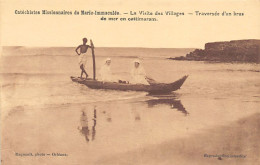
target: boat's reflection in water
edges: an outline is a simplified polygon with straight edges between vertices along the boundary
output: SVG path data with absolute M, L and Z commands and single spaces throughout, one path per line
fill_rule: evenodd
M 158 105 L 162 104 L 169 105 L 171 109 L 177 109 L 175 110 L 182 112 L 186 117 L 189 113 L 185 108 L 181 102 L 180 97 L 179 95 L 172 93 L 174 94 L 166 95 L 149 95 L 154 97 L 154 99 L 151 99 L 146 101 L 148 105 L 148 108 L 151 108 L 157 105 Z
M 80 125 L 78 128 L 80 132 L 85 138 L 86 142 L 88 143 L 95 140 L 96 135 L 97 118 L 97 114 L 99 117 L 99 124 L 103 125 L 103 127 L 109 127 L 109 125 L 104 125 L 102 124 L 107 123 L 120 122 L 124 121 L 124 124 L 129 124 L 130 127 L 134 120 L 134 124 L 135 123 L 145 122 L 146 120 L 142 121 L 143 117 L 145 120 L 150 115 L 146 115 L 146 113 L 151 113 L 147 111 L 147 104 L 149 108 L 161 109 L 156 105 L 168 105 L 170 109 L 179 111 L 186 116 L 189 114 L 181 102 L 180 96 L 175 94 L 169 95 L 149 95 L 148 99 L 141 102 L 137 102 L 127 103 L 127 108 L 122 111 L 114 108 L 115 107 L 114 103 L 108 103 L 104 106 L 100 105 L 98 108 L 97 105 L 92 105 L 95 107 L 83 107 L 80 114 Z M 124 104 L 118 104 L 119 108 L 120 106 L 124 107 Z M 170 112 L 161 111 L 162 114 Z M 100 127 L 97 128 L 100 129 Z M 155 112 L 150 112 L 153 113 Z
M 82 110 L 82 112 L 80 118 L 80 127 L 78 127 L 78 128 L 82 134 L 83 136 L 84 134 L 86 142 L 93 141 L 95 140 L 96 132 L 97 117 L 96 108 L 94 108 L 93 112 L 93 116 L 91 116 L 90 120 L 92 119 L 93 122 L 89 121 L 88 115 L 87 114 L 85 110 Z M 90 128 L 89 125 L 89 124 L 92 124 Z

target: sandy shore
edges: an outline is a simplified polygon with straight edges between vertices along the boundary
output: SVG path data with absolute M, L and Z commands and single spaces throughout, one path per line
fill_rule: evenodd
M 167 165 L 178 164 L 176 165 L 196 164 L 200 165 L 209 164 L 240 164 L 253 165 L 260 164 L 260 147 L 259 143 L 260 133 L 260 112 L 249 117 L 238 120 L 225 126 L 221 126 L 204 130 L 203 133 L 198 134 L 194 134 L 187 138 L 168 141 L 157 145 L 145 147 L 141 149 L 132 151 L 122 154 L 109 157 L 100 160 L 95 164 L 114 165 L 130 165 L 135 164 L 146 165 L 156 165 L 154 164 Z

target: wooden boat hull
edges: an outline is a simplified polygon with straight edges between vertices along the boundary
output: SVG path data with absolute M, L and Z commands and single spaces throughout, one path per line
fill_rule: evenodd
M 142 91 L 147 92 L 151 94 L 155 94 L 170 93 L 170 92 L 178 90 L 183 84 L 187 78 L 189 76 L 185 76 L 180 79 L 172 83 L 157 83 L 149 85 L 137 84 L 128 84 L 112 82 L 104 82 L 91 79 L 85 79 L 73 77 L 71 77 L 72 81 L 82 84 L 83 84 L 90 88 L 95 89 L 105 89 L 114 90 L 129 91 L 127 90 L 134 91 Z

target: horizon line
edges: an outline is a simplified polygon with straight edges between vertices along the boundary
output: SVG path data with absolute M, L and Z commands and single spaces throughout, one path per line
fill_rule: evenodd
M 237 39 L 221 41 L 209 41 L 205 43 L 203 47 L 152 47 L 132 46 L 126 47 L 128 46 L 109 46 L 111 47 L 105 46 L 96 46 L 96 48 L 142 48 L 146 49 L 144 48 L 155 49 L 203 49 L 205 48 L 205 44 L 210 43 L 224 42 L 239 41 L 243 41 L 243 40 L 245 41 L 256 40 L 260 41 L 260 38 L 248 38 L 246 39 Z M 40 46 L 36 45 L 38 46 L 19 45 L 0 45 L 0 47 L 27 47 L 44 48 L 59 48 L 57 47 L 64 48 L 71 48 L 75 47 L 75 48 L 78 46 L 43 46 L 45 45 Z
M 142 48 L 146 49 L 144 48 L 153 49 L 200 49 L 202 48 L 190 47 L 124 47 L 126 46 L 120 47 L 121 46 L 117 47 L 112 46 L 110 47 L 104 46 L 96 47 L 95 45 L 95 48 Z M 9 45 L 5 46 L 7 45 L 4 45 L 0 46 L 1 47 L 24 47 L 39 48 L 76 48 L 76 45 L 75 47 L 73 46 L 19 46 Z

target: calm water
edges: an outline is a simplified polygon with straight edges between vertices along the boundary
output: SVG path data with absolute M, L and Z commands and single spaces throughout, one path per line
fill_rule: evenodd
M 50 163 L 57 164 L 82 164 L 86 162 L 92 164 L 101 158 L 138 149 L 154 144 L 160 144 L 168 140 L 177 138 L 188 137 L 195 133 L 202 133 L 205 129 L 227 124 L 231 122 L 253 114 L 259 112 L 260 84 L 260 64 L 226 63 L 212 63 L 168 60 L 165 58 L 184 55 L 192 49 L 152 49 L 130 48 L 96 48 L 97 71 L 106 57 L 110 57 L 112 61 L 112 72 L 121 79 L 129 80 L 129 73 L 135 56 L 141 58 L 147 74 L 159 82 L 172 82 L 180 78 L 184 75 L 190 75 L 181 89 L 169 95 L 153 96 L 143 92 L 127 92 L 104 90 L 94 90 L 80 84 L 74 83 L 70 80 L 70 76 L 79 76 L 80 72 L 76 56 L 73 48 L 31 48 L 17 47 L 19 48 L 4 50 L 1 59 L 1 95 L 1 117 L 3 122 L 2 129 L 2 158 L 7 164 L 11 163 L 28 164 L 35 162 L 42 164 Z M 36 157 L 22 158 L 13 155 L 17 153 L 67 153 L 68 157 Z M 89 57 L 87 72 L 92 75 L 92 61 Z

